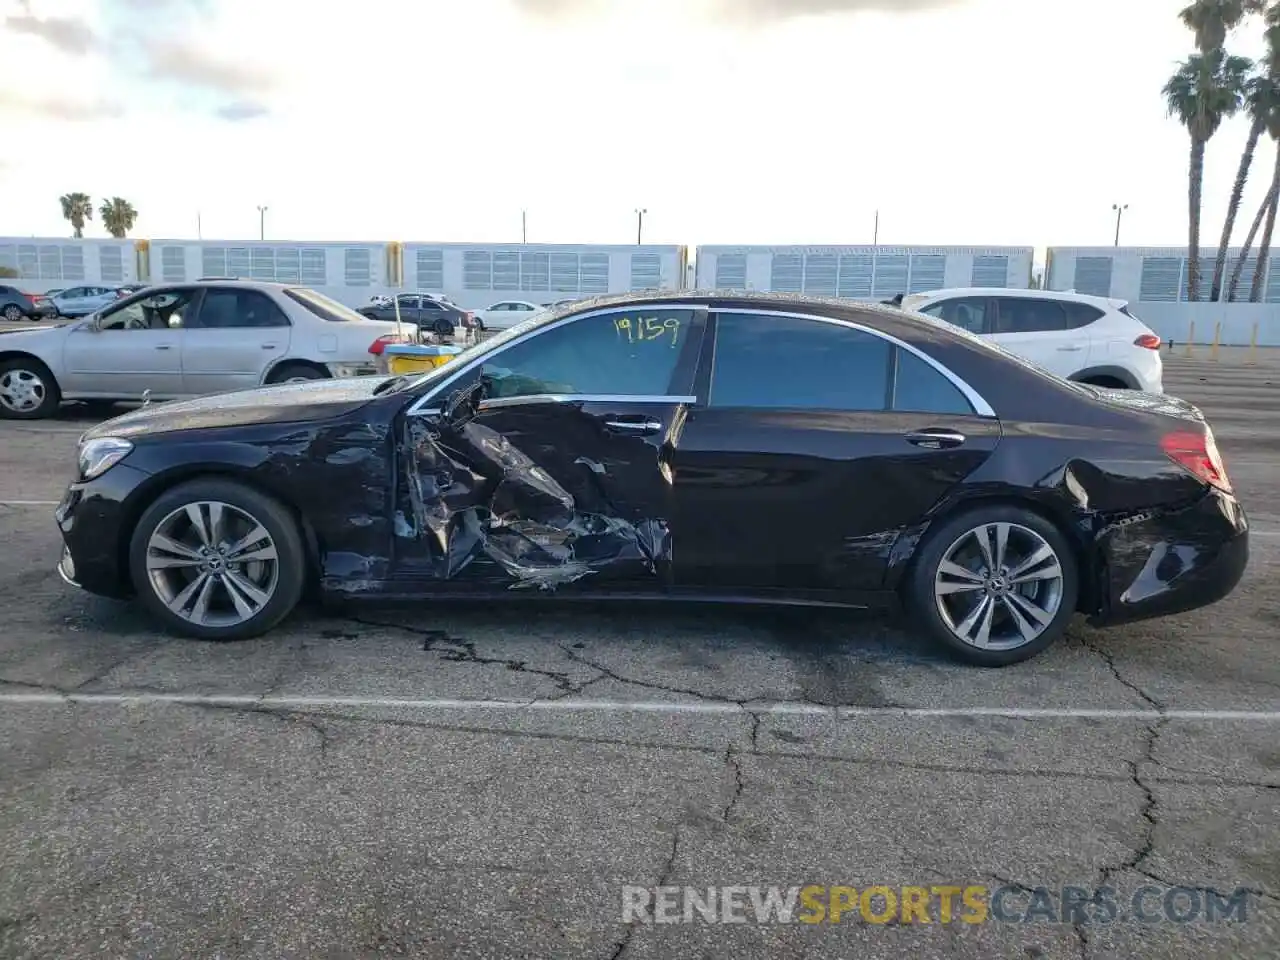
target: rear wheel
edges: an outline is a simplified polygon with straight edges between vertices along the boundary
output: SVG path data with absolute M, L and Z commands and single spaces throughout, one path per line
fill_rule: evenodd
M 239 640 L 264 634 L 295 609 L 302 595 L 307 562 L 298 524 L 288 509 L 273 499 L 236 481 L 214 478 L 185 483 L 161 495 L 142 516 L 132 536 L 129 553 L 131 578 L 141 600 L 156 617 L 177 633 L 202 640 Z
M 24 317 L 24 312 L 17 306 L 13 304 L 5 305 L 3 313 L 4 318 L 8 321 L 13 322 L 21 321 Z
M 307 364 L 287 363 L 273 371 L 267 382 L 271 384 L 298 383 L 327 378 L 327 374 Z
M 1111 389 L 1130 389 L 1129 385 L 1118 378 L 1105 376 L 1083 378 L 1080 382 L 1089 385 Z
M 12 419 L 42 419 L 53 415 L 60 408 L 61 398 L 58 384 L 48 369 L 39 361 L 29 357 L 17 357 L 0 363 L 0 417 Z
M 1075 611 L 1078 591 L 1078 568 L 1069 542 L 1052 523 L 1032 511 L 1010 506 L 990 506 L 963 512 L 937 528 L 920 548 L 906 586 L 908 610 L 931 635 L 961 659 L 980 666 L 1003 666 L 1030 659 L 1060 638 Z

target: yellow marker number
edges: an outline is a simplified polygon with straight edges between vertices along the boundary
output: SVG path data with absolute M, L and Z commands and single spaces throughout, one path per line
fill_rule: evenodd
M 619 338 L 624 338 L 630 343 L 668 341 L 673 349 L 678 345 L 680 321 L 674 317 L 664 319 L 656 317 L 638 318 L 621 317 L 614 321 Z

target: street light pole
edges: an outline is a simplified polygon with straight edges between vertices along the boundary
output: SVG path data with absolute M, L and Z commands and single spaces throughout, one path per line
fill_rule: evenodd
M 259 205 L 257 209 L 260 215 L 260 240 L 265 240 L 265 214 L 269 208 L 267 206 Z
M 1119 246 L 1121 222 L 1124 212 L 1129 208 L 1129 204 L 1113 204 L 1112 208 L 1116 215 L 1115 239 L 1114 244 L 1117 248 Z
M 648 213 L 647 209 L 637 208 L 635 211 L 637 215 L 637 245 L 642 245 L 642 240 L 643 224 L 644 216 Z
M 527 211 L 522 209 L 522 244 L 527 244 Z

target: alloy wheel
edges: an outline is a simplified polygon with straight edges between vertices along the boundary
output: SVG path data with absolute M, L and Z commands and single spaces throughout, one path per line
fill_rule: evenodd
M 8 369 L 0 377 L 0 404 L 12 411 L 20 413 L 28 413 L 37 409 L 44 403 L 47 393 L 47 388 L 41 376 L 33 371 L 25 369 Z
M 4 314 L 5 319 L 12 322 L 16 322 L 22 319 L 23 315 L 21 310 L 17 306 L 9 305 L 4 310 Z
M 240 625 L 257 615 L 271 599 L 279 582 L 279 560 L 276 544 L 263 524 L 242 508 L 218 501 L 193 502 L 171 512 L 155 527 L 147 543 L 145 564 L 148 578 L 159 599 L 177 616 L 197 626 L 227 627 Z
M 1061 561 L 1052 546 L 1037 532 L 1019 524 L 1000 522 L 980 525 L 959 536 L 944 553 L 933 581 L 936 606 L 945 625 L 960 641 L 975 648 L 1000 651 L 1014 649 L 1035 641 L 1053 622 L 1060 609 L 1064 592 L 1064 575 Z

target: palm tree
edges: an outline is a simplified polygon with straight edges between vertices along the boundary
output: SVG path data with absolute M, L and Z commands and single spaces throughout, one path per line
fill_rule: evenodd
M 1227 300 L 1231 302 L 1236 301 L 1238 288 L 1241 280 L 1244 266 L 1247 261 L 1254 241 L 1270 206 L 1274 204 L 1276 197 L 1277 179 L 1274 175 L 1272 185 L 1260 206 L 1245 240 L 1244 245 L 1233 269 L 1227 292 Z M 1280 152 L 1277 159 L 1280 160 Z
M 1250 295 L 1250 302 L 1260 302 L 1263 290 L 1263 285 L 1267 272 L 1270 249 L 1276 218 L 1276 201 L 1277 193 L 1280 189 L 1280 151 L 1278 149 L 1272 186 L 1264 203 L 1266 214 Z
M 112 237 L 119 239 L 127 236 L 128 231 L 133 228 L 138 215 L 137 211 L 128 200 L 118 197 L 114 197 L 103 202 L 100 211 L 102 222 Z
M 1199 242 L 1205 148 L 1224 120 L 1238 112 L 1244 101 L 1246 84 L 1253 67 L 1252 61 L 1217 50 L 1204 54 L 1194 54 L 1182 63 L 1163 89 L 1169 115 L 1176 116 L 1188 131 L 1191 143 L 1189 170 L 1189 239 L 1187 281 L 1188 301 L 1197 301 L 1199 292 Z
M 60 199 L 63 217 L 72 224 L 75 238 L 82 238 L 85 221 L 93 218 L 93 210 L 91 198 L 86 194 L 79 192 L 74 192 L 63 195 Z
M 1228 253 L 1244 190 L 1246 186 L 1256 148 L 1267 125 L 1269 117 L 1280 108 L 1280 76 L 1270 68 L 1266 73 L 1250 78 L 1246 92 L 1246 103 L 1252 122 L 1229 201 L 1212 280 L 1210 302 L 1218 302 L 1221 297 Z
M 1197 50 L 1204 54 L 1223 49 L 1227 34 L 1249 14 L 1260 12 L 1266 7 L 1266 0 L 1196 0 L 1180 12 L 1180 18 L 1185 25 L 1194 32 Z

